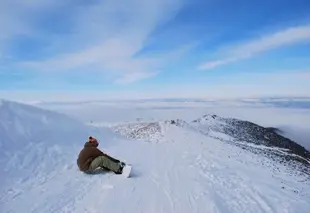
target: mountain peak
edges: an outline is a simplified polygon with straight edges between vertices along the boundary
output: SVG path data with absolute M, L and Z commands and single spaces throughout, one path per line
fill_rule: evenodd
M 256 154 L 260 154 L 277 161 L 288 163 L 293 167 L 297 164 L 302 164 L 302 167 L 306 167 L 306 171 L 310 174 L 310 153 L 303 147 L 297 143 L 279 134 L 276 128 L 260 126 L 252 122 L 233 118 L 227 118 L 212 114 L 206 114 L 199 118 L 189 122 L 179 119 L 167 120 L 163 122 L 138 122 L 127 124 L 117 125 L 113 127 L 114 130 L 127 138 L 136 139 L 151 142 L 169 142 L 175 139 L 167 137 L 167 132 L 169 132 L 172 126 L 180 128 L 179 134 L 186 134 L 187 131 L 195 132 L 199 134 L 219 140 L 247 150 Z

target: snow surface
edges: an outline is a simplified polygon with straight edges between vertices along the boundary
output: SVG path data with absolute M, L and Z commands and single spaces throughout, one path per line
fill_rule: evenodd
M 0 170 L 0 183 L 1 203 L 5 197 L 4 195 L 11 191 L 11 187 L 26 184 L 34 183 L 34 177 L 39 181 L 48 178 L 54 170 L 61 169 L 66 165 L 66 162 L 76 162 L 76 153 L 87 139 L 89 135 L 97 136 L 103 139 L 105 135 L 113 133 L 103 129 L 100 132 L 64 115 L 30 106 L 7 101 L 2 101 L 0 108 L 0 161 L 1 165 Z
M 91 127 L 60 114 L 10 102 L 5 102 L 0 107 L 0 148 L 1 170 L 0 212 L 30 212 L 34 213 L 65 212 L 166 212 L 214 212 L 229 213 L 252 212 L 285 212 L 308 213 L 310 208 L 310 183 L 301 177 L 292 176 L 285 172 L 284 166 L 278 163 L 275 167 L 265 166 L 276 164 L 264 156 L 257 155 L 232 145 L 187 129 L 174 126 L 163 128 L 162 135 L 158 135 L 158 140 L 165 139 L 160 143 L 152 140 L 148 141 L 122 138 L 105 127 Z M 86 139 L 91 134 L 98 138 L 100 142 L 99 148 L 122 160 L 133 164 L 133 176 L 129 179 L 109 173 L 87 175 L 80 172 L 76 165 L 76 158 Z

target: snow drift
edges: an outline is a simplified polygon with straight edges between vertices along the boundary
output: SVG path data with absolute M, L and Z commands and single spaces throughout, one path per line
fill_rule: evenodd
M 1 173 L 0 180 L 2 182 L 0 190 L 6 190 L 9 185 L 28 179 L 31 180 L 34 176 L 47 175 L 54 170 L 64 167 L 67 163 L 76 161 L 76 152 L 87 139 L 89 135 L 94 134 L 109 136 L 102 128 L 101 133 L 65 115 L 31 106 L 4 100 L 0 100 L 0 160 L 1 164 L 0 173 Z
M 267 130 L 245 122 L 238 125 L 230 123 L 231 120 L 210 115 L 198 119 L 194 122 L 180 120 L 128 123 L 107 127 L 94 127 L 86 126 L 64 115 L 20 104 L 5 101 L 0 104 L 1 154 L 1 179 L 7 181 L 2 186 L 0 193 L 0 212 L 75 212 L 181 212 L 217 212 L 228 213 L 251 212 L 285 212 L 308 213 L 310 206 L 310 194 L 309 177 L 298 167 L 292 167 L 278 159 L 269 156 L 289 156 L 283 158 L 297 165 L 302 165 L 307 168 L 307 153 L 303 156 L 293 150 L 296 144 L 283 137 L 278 138 Z M 91 133 L 101 141 L 99 148 L 134 165 L 132 178 L 124 179 L 111 173 L 106 173 L 95 175 L 86 175 L 77 170 L 76 157 L 84 141 Z M 275 144 L 270 144 L 274 137 L 279 141 Z M 305 160 L 301 161 L 291 155 L 296 155 Z

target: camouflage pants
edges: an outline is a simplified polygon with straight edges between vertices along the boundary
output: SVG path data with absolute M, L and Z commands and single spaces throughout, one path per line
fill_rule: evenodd
M 89 168 L 89 172 L 91 172 L 98 168 L 101 168 L 115 172 L 117 172 L 120 168 L 120 161 L 111 157 L 112 156 L 104 155 L 96 158 L 92 161 Z

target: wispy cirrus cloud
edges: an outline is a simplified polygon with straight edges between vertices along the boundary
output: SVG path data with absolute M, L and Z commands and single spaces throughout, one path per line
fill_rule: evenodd
M 237 61 L 246 59 L 251 58 L 268 51 L 274 49 L 303 42 L 310 42 L 310 25 L 303 25 L 305 26 L 300 26 L 288 28 L 274 33 L 268 34 L 253 40 L 245 42 L 240 44 L 227 47 L 224 47 L 222 51 L 223 51 L 226 56 L 217 60 L 204 62 L 199 65 L 198 68 L 200 70 L 208 70 L 223 65 Z
M 66 3 L 66 1 L 60 1 L 46 0 L 42 1 L 38 0 L 29 1 L 19 0 L 5 1 L 0 1 L 0 27 L 1 31 L 0 36 L 0 52 L 3 51 L 4 53 L 4 45 L 10 41 L 15 36 L 36 36 L 38 29 L 35 28 L 35 23 L 34 21 L 38 15 L 43 14 L 48 11 L 58 8 Z
M 123 75 L 115 81 L 115 83 L 120 84 L 127 84 L 132 83 L 136 81 L 153 77 L 157 75 L 159 73 L 155 71 L 153 72 L 142 72 L 136 71 L 138 72 L 133 72 L 127 73 Z
M 30 68 L 31 70 L 56 72 L 59 71 L 71 71 L 83 69 L 87 73 L 88 70 L 95 71 L 107 76 L 110 79 L 117 83 L 131 83 L 143 79 L 155 76 L 160 68 L 165 62 L 165 56 L 178 54 L 181 49 L 169 50 L 161 55 L 151 56 L 137 56 L 147 44 L 147 39 L 157 27 L 170 20 L 182 5 L 182 2 L 178 0 L 153 0 L 149 1 L 133 0 L 122 2 L 109 0 L 84 7 L 78 7 L 75 11 L 72 31 L 74 33 L 58 38 L 50 43 L 54 46 L 49 48 L 56 52 L 52 56 L 38 60 L 27 61 L 20 63 L 20 66 Z M 67 41 L 68 48 L 65 47 Z

